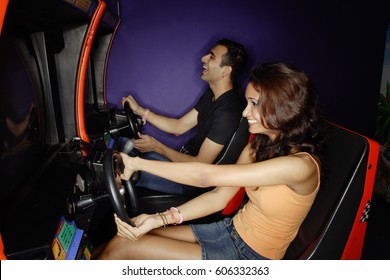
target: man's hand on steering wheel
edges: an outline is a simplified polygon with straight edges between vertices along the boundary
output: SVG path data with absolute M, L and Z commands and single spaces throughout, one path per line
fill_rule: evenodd
M 143 153 L 148 152 L 156 152 L 158 151 L 158 147 L 162 144 L 160 142 L 153 137 L 151 136 L 139 133 L 139 139 L 134 139 L 135 147 L 137 150 Z
M 131 135 L 131 137 L 135 139 L 139 139 L 139 136 L 140 130 L 143 124 L 142 123 L 142 119 L 140 115 L 134 113 L 131 107 L 129 102 L 125 101 L 123 104 L 125 111 L 126 117 L 128 122 Z
M 142 116 L 145 114 L 146 110 L 145 108 L 141 107 L 133 97 L 134 96 L 128 95 L 127 97 L 123 97 L 122 100 L 122 107 L 126 107 L 125 106 L 126 101 L 130 106 L 131 110 L 136 114 L 140 116 Z

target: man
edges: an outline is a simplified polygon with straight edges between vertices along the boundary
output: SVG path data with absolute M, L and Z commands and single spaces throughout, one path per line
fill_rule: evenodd
M 196 127 L 195 135 L 178 151 L 167 146 L 150 136 L 140 134 L 140 139 L 135 140 L 135 148 L 143 153 L 142 157 L 159 160 L 179 161 L 213 163 L 223 151 L 239 125 L 244 104 L 238 93 L 234 88 L 235 79 L 246 63 L 247 55 L 245 48 L 238 43 L 227 39 L 221 39 L 209 53 L 201 58 L 203 69 L 201 77 L 209 86 L 194 108 L 178 119 L 162 116 L 140 106 L 132 96 L 123 97 L 122 106 L 127 101 L 134 113 L 141 116 L 146 121 L 165 132 L 179 136 Z M 178 184 L 147 173 L 142 173 L 136 185 L 167 193 L 195 196 L 207 190 Z

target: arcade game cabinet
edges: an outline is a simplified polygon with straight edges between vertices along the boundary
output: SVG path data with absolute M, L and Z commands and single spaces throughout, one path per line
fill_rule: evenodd
M 73 192 L 76 176 L 80 167 L 87 158 L 94 156 L 90 152 L 105 146 L 104 133 L 108 130 L 118 129 L 118 123 L 127 118 L 106 107 L 103 89 L 105 59 L 114 33 L 119 21 L 117 1 L 83 0 L 70 1 L 66 0 L 42 0 L 36 1 L 12 0 L 6 5 L 8 1 L 1 1 L 0 12 L 2 27 L 0 41 L 0 175 L 2 181 L 0 191 L 0 231 L 4 247 L 4 253 L 8 259 L 43 259 L 52 258 L 52 242 L 64 214 L 68 213 L 68 196 Z M 64 224 L 59 234 L 62 242 L 68 242 L 68 233 L 73 231 L 70 225 Z

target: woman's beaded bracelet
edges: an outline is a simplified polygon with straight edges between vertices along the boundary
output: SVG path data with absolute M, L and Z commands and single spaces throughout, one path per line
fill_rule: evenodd
M 177 207 L 172 207 L 168 210 L 174 210 L 178 212 L 180 219 L 179 221 L 174 224 L 176 225 L 181 224 L 183 221 L 183 216 L 179 209 L 175 208 Z M 175 219 L 174 219 L 175 221 L 177 220 Z

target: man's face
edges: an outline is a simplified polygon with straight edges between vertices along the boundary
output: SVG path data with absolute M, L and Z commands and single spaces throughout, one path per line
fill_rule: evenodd
M 207 82 L 218 80 L 222 78 L 223 76 L 223 71 L 226 66 L 220 67 L 223 55 L 227 53 L 227 49 L 226 47 L 221 45 L 217 45 L 211 50 L 210 51 L 207 55 L 203 56 L 201 60 L 203 64 L 203 69 L 201 77 L 201 79 Z

